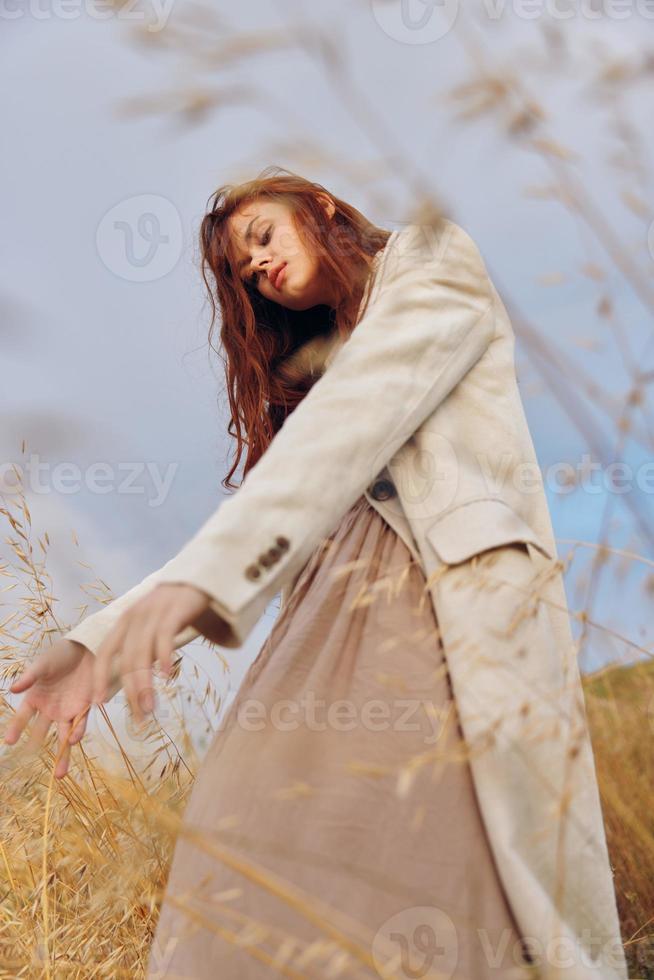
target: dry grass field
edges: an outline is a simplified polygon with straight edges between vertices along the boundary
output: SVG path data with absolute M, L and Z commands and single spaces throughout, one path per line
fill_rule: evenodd
M 41 753 L 27 755 L 21 745 L 2 748 L 2 794 L 0 848 L 1 925 L 0 930 L 0 978 L 31 977 L 143 977 L 181 817 L 201 759 L 184 724 L 174 734 L 151 717 L 143 727 L 137 754 L 123 745 L 103 706 L 102 721 L 106 736 L 98 740 L 93 730 L 73 749 L 71 769 L 63 780 L 53 777 L 58 747 L 54 727 Z M 630 666 L 611 666 L 583 679 L 624 939 L 632 977 L 654 978 L 654 823 L 649 800 L 654 773 L 651 744 L 654 727 L 654 668 L 648 661 Z M 31 516 L 22 493 L 1 513 L 8 523 L 15 560 L 2 567 L 5 598 L 14 594 L 14 611 L 1 619 L 0 638 L 3 654 L 2 687 L 6 690 L 26 658 L 63 627 L 56 620 L 51 584 L 45 567 L 49 538 L 32 542 Z M 230 894 L 215 895 L 213 925 L 234 942 L 260 944 L 263 936 L 230 910 Z M 229 846 L 229 832 L 225 833 L 225 850 L 214 841 L 197 839 L 196 844 L 238 868 L 242 874 L 275 891 L 279 884 Z M 326 924 L 325 942 L 331 942 L 342 967 L 335 977 L 358 977 L 356 957 L 350 961 Z M 218 700 L 206 684 L 200 692 L 205 717 L 217 713 Z M 269 956 L 293 937 L 270 934 Z M 183 650 L 166 690 L 179 688 Z M 0 733 L 13 710 L 3 695 Z M 197 684 L 195 690 L 181 691 L 183 701 L 198 700 Z M 167 694 L 157 678 L 157 702 Z M 303 976 L 295 972 L 271 971 L 271 975 Z

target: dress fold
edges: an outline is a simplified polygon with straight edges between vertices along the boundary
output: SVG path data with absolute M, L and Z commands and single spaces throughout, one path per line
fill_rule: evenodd
M 477 802 L 432 604 L 425 593 L 425 576 L 401 539 L 362 495 L 311 555 L 219 727 L 196 776 L 184 816 L 184 826 L 200 832 L 216 850 L 212 855 L 181 835 L 177 841 L 148 966 L 147 979 L 256 980 L 278 976 L 321 978 L 377 978 L 385 961 L 396 955 L 396 977 L 514 980 L 528 977 L 519 932 L 500 881 Z

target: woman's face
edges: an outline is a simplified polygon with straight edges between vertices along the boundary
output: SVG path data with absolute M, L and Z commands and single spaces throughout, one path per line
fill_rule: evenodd
M 333 288 L 320 271 L 318 255 L 308 252 L 296 229 L 291 211 L 285 204 L 264 199 L 260 199 L 241 206 L 228 220 L 228 228 L 233 240 L 237 257 L 236 273 L 244 280 L 249 280 L 264 297 L 292 310 L 305 310 L 322 303 L 334 307 L 338 304 Z M 326 199 L 323 203 L 330 218 L 334 209 L 333 202 Z

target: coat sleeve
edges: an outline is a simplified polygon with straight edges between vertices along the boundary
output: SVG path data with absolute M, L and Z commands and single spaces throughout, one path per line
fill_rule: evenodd
M 108 628 L 130 603 L 161 582 L 192 584 L 209 595 L 211 609 L 219 616 L 218 642 L 229 648 L 242 645 L 275 594 L 301 570 L 312 552 L 395 453 L 483 355 L 495 333 L 494 292 L 483 260 L 472 238 L 456 223 L 444 219 L 437 228 L 411 224 L 391 235 L 382 254 L 367 310 L 326 370 L 280 428 L 267 449 L 233 495 L 227 498 L 171 560 L 113 603 L 85 619 L 65 636 L 78 640 L 95 652 Z M 190 626 L 175 639 L 176 648 L 190 641 L 199 632 Z

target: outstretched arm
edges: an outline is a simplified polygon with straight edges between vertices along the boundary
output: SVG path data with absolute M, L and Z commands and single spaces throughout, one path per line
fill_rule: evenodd
M 229 648 L 242 645 L 274 595 L 299 572 L 314 550 L 375 476 L 485 352 L 496 332 L 493 290 L 482 258 L 472 238 L 456 223 L 444 219 L 437 228 L 412 224 L 391 235 L 383 252 L 368 310 L 323 374 L 288 418 L 234 495 L 226 499 L 174 557 L 130 591 L 71 630 L 66 638 L 77 639 L 95 652 L 109 628 L 134 600 L 161 583 L 189 583 L 207 594 L 217 619 L 212 638 Z M 199 631 L 189 626 L 175 637 L 175 648 L 189 642 Z

